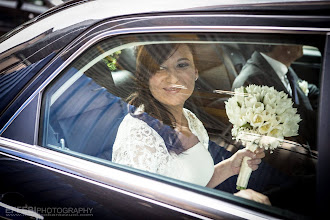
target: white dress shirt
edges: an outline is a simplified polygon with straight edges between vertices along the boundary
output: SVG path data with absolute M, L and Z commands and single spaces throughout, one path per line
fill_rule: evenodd
M 261 53 L 261 54 L 271 66 L 274 70 L 280 79 L 283 84 L 286 88 L 291 96 L 292 96 L 292 90 L 288 79 L 286 73 L 287 75 L 288 70 L 287 66 L 280 62 L 270 57 L 263 53 Z

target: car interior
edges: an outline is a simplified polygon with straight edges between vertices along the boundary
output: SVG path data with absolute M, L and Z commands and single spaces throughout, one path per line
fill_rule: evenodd
M 135 69 L 135 46 L 142 43 L 129 43 L 114 47 L 114 43 L 105 41 L 99 43 L 84 53 L 72 64 L 46 89 L 43 102 L 42 129 L 40 140 L 42 146 L 74 154 L 85 155 L 110 161 L 112 157 L 112 148 L 118 128 L 122 120 L 128 112 L 129 108 L 125 100 L 135 89 L 134 73 Z M 208 132 L 211 141 L 218 145 L 226 148 L 229 152 L 234 153 L 241 148 L 241 144 L 232 139 L 231 130 L 232 126 L 228 119 L 225 109 L 225 103 L 232 95 L 232 84 L 255 49 L 256 42 L 235 42 L 214 40 L 212 41 L 193 41 L 194 49 L 197 54 L 196 66 L 199 71 L 199 78 L 196 82 L 194 93 L 186 103 L 185 107 L 193 111 L 203 123 Z M 276 149 L 273 154 L 267 152 L 264 160 L 274 167 L 287 175 L 315 175 L 317 156 L 317 151 L 311 151 L 308 147 L 292 142 Z M 293 68 L 299 73 L 299 77 L 318 86 L 321 67 L 321 53 L 316 47 L 304 46 L 304 56 L 293 64 Z M 109 64 L 115 62 L 115 69 Z

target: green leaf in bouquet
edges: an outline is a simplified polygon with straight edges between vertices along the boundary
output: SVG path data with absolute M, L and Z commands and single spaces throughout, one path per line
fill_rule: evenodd
M 246 95 L 248 94 L 248 92 L 245 86 L 243 89 L 243 90 Z
M 246 128 L 250 129 L 254 128 L 250 125 L 251 124 L 247 122 L 247 123 L 241 126 L 241 128 Z

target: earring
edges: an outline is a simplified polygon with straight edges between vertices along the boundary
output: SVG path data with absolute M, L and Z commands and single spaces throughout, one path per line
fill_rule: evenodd
M 197 81 L 198 77 L 199 76 L 196 76 L 195 81 Z

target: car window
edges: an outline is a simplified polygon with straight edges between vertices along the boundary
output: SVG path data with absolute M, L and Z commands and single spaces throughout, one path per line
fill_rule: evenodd
M 140 107 L 128 103 L 129 98 L 140 86 L 137 77 L 137 54 L 140 46 L 174 44 L 189 45 L 194 54 L 194 63 L 198 73 L 195 83 L 195 87 L 185 106 L 198 120 L 192 119 L 191 125 L 201 121 L 203 129 L 190 127 L 196 137 L 205 130 L 206 134 L 198 140 L 206 145 L 215 165 L 246 146 L 261 146 L 267 149 L 266 154 L 257 171 L 252 172 L 247 188 L 251 188 L 268 196 L 273 206 L 304 215 L 311 211 L 314 205 L 317 152 L 316 136 L 317 132 L 317 116 L 322 59 L 322 42 L 294 35 L 256 34 L 142 34 L 108 39 L 96 43 L 74 60 L 46 89 L 43 93 L 40 144 L 45 147 L 94 160 L 109 163 L 125 161 L 124 165 L 174 178 L 171 172 L 158 169 L 148 169 L 142 166 L 134 166 L 134 158 L 127 159 L 131 152 L 124 151 L 115 155 L 126 159 L 114 161 L 114 146 L 119 128 L 124 133 L 129 132 L 130 122 L 123 129 L 119 126 L 135 111 L 143 111 Z M 163 122 L 159 123 L 150 113 L 134 119 L 143 121 L 141 128 L 150 127 L 158 138 L 151 140 L 144 139 L 144 146 L 150 142 L 153 147 L 162 139 L 165 146 L 172 130 L 161 129 Z M 237 174 L 214 188 L 230 193 L 237 192 Z M 131 138 L 127 137 L 116 145 L 117 149 L 127 148 L 126 144 L 138 139 L 137 135 Z M 168 152 L 169 148 L 164 148 L 166 156 L 165 161 L 170 161 L 181 153 Z M 300 189 L 305 192 L 303 200 L 297 193 Z M 161 64 L 161 70 L 171 67 Z M 160 168 L 165 164 L 158 164 Z

